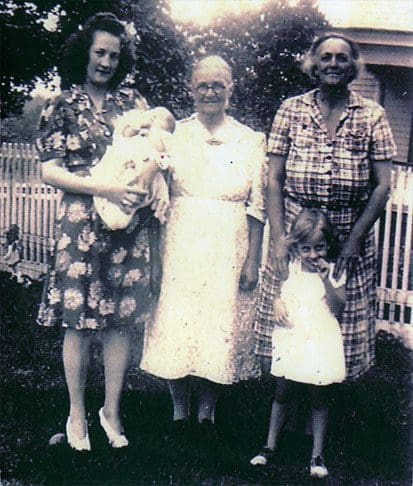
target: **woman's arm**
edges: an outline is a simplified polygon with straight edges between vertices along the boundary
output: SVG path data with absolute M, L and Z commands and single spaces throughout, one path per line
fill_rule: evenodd
M 248 215 L 249 239 L 248 253 L 241 272 L 240 281 L 240 289 L 246 291 L 250 291 L 254 289 L 258 282 L 258 273 L 260 264 L 263 232 L 264 224 L 252 216 Z
M 267 194 L 267 209 L 270 228 L 270 237 L 273 243 L 272 254 L 272 260 L 271 264 L 281 280 L 286 280 L 288 276 L 288 245 L 285 239 L 284 206 L 283 190 L 285 177 L 285 170 L 286 156 L 269 154 L 269 164 Z
M 99 181 L 90 176 L 83 177 L 75 174 L 64 168 L 62 159 L 52 159 L 42 164 L 42 181 L 65 192 L 104 197 L 119 205 L 125 205 L 126 202 L 131 205 L 136 204 L 138 197 L 147 195 L 147 191 L 135 186 L 129 186 L 112 181 L 108 182 Z
M 390 192 L 391 178 L 391 162 L 388 160 L 372 162 L 372 181 L 374 188 L 368 201 L 367 205 L 355 223 L 348 238 L 345 242 L 341 251 L 334 270 L 334 278 L 339 279 L 346 268 L 348 262 L 350 266 L 348 271 L 351 271 L 351 267 L 360 255 L 361 247 L 363 240 L 380 215 L 381 211 L 385 208 Z
M 250 291 L 254 289 L 258 282 L 258 275 L 261 257 L 263 230 L 266 218 L 266 210 L 265 193 L 267 178 L 267 172 L 266 141 L 264 133 L 254 133 L 255 143 L 255 148 L 252 154 L 252 160 L 254 164 L 252 168 L 252 182 L 249 196 L 246 202 L 246 209 L 248 225 L 248 252 L 240 276 L 239 289 L 246 291 Z
M 162 275 L 162 267 L 160 247 L 160 225 L 158 220 L 153 216 L 150 221 L 149 230 L 150 267 L 150 288 L 153 295 L 158 296 L 160 291 Z

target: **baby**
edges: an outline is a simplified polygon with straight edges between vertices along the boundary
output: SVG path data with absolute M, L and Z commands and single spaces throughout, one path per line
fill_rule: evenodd
M 145 169 L 145 160 L 157 160 L 162 168 L 162 158 L 165 158 L 169 139 L 175 127 L 175 119 L 167 109 L 159 107 L 145 112 L 139 109 L 132 109 L 116 119 L 112 145 L 108 146 L 104 155 L 100 162 L 91 169 L 92 176 L 102 182 L 115 181 L 131 186 L 139 183 L 139 179 Z M 126 211 L 119 205 L 99 196 L 94 196 L 94 203 L 97 212 L 109 229 L 113 230 L 124 229 L 130 224 L 137 210 L 145 206 L 149 206 L 154 200 L 160 200 L 169 203 L 168 189 L 163 174 L 157 173 L 154 179 L 148 195 L 130 211 Z M 154 212 L 162 224 L 165 220 L 165 207 L 162 212 Z M 142 116 L 146 121 L 142 127 Z

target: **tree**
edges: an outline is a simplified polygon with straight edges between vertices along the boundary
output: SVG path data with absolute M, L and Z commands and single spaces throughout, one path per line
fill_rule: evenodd
M 115 13 L 120 19 L 128 22 L 135 21 L 138 33 L 137 46 L 138 59 L 136 77 L 137 85 L 148 98 L 151 103 L 162 103 L 178 111 L 184 102 L 188 103 L 186 90 L 183 84 L 187 61 L 185 50 L 185 41 L 175 29 L 168 15 L 168 4 L 166 0 L 101 0 L 97 1 L 83 0 L 31 0 L 30 2 L 22 0 L 0 0 L 0 12 L 3 18 L 2 37 L 2 61 L 1 86 L 2 116 L 20 113 L 37 77 L 45 79 L 57 64 L 62 52 L 62 45 L 67 36 L 74 31 L 91 15 L 100 11 L 109 11 Z M 16 86 L 24 86 L 23 90 L 17 92 L 12 88 Z
M 2 125 L 1 138 L 2 142 L 16 142 L 34 143 L 36 137 L 38 132 L 38 123 L 41 111 L 45 104 L 46 100 L 43 96 L 35 96 L 34 98 L 27 100 L 24 104 L 21 116 L 11 114 L 2 120 Z
M 325 28 L 326 23 L 315 4 L 315 0 L 301 0 L 294 6 L 287 0 L 273 0 L 265 4 L 259 11 L 240 17 L 229 14 L 219 17 L 212 26 L 202 27 L 194 25 L 175 25 L 170 17 L 168 0 L 30 0 L 0 0 L 0 10 L 3 15 L 3 63 L 1 87 L 2 116 L 21 111 L 29 90 L 34 84 L 36 77 L 46 78 L 58 62 L 64 39 L 90 16 L 98 11 L 111 11 L 121 19 L 135 24 L 137 35 L 137 63 L 134 77 L 137 87 L 152 105 L 164 105 L 171 109 L 178 119 L 192 112 L 191 100 L 188 91 L 188 79 L 194 59 L 208 52 L 221 53 L 234 68 L 235 90 L 232 101 L 232 111 L 237 118 L 256 128 L 268 130 L 272 118 L 281 101 L 287 97 L 302 92 L 310 86 L 309 80 L 300 72 L 298 58 L 308 47 L 316 32 Z M 19 94 L 12 90 L 13 85 L 25 85 L 27 89 Z M 54 22 L 54 28 L 48 26 Z
M 272 119 L 281 101 L 290 96 L 301 93 L 311 86 L 311 81 L 300 71 L 299 58 L 309 47 L 316 33 L 326 28 L 326 21 L 318 9 L 314 0 L 301 0 L 295 7 L 287 0 L 273 0 L 263 5 L 260 11 L 240 17 L 227 14 L 217 19 L 213 27 L 208 26 L 201 28 L 190 25 L 185 32 L 186 36 L 192 43 L 192 56 L 198 57 L 209 52 L 221 54 L 232 65 L 235 84 L 235 90 L 232 100 L 233 111 L 237 118 L 256 128 L 268 131 Z

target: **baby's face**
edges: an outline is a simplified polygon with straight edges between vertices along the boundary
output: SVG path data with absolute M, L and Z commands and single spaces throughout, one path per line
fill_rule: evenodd
M 128 125 L 123 129 L 122 134 L 122 136 L 129 138 L 140 134 L 141 131 L 134 128 L 130 125 Z

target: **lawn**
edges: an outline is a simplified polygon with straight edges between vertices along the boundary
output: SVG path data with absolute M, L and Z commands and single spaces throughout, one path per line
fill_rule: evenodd
M 275 484 L 296 485 L 313 484 L 306 476 L 311 441 L 300 432 L 286 432 L 281 443 L 277 465 L 265 471 L 252 471 L 248 465 L 248 460 L 264 442 L 272 390 L 267 379 L 224 387 L 217 414 L 217 421 L 221 434 L 221 446 L 212 452 L 200 447 L 195 436 L 189 447 L 182 451 L 172 445 L 167 434 L 171 408 L 165 383 L 142 374 L 138 368 L 142 335 L 136 331 L 134 338 L 136 352 L 132 360 L 126 383 L 123 401 L 124 425 L 131 443 L 129 449 L 109 450 L 96 416 L 103 399 L 103 374 L 99 344 L 93 346 L 87 393 L 88 418 L 93 451 L 89 453 L 75 453 L 64 444 L 48 446 L 49 437 L 64 430 L 68 409 L 61 357 L 61 330 L 37 328 L 34 322 L 41 291 L 40 284 L 36 283 L 26 289 L 3 273 L 0 277 L 1 313 L 1 460 L 3 485 L 167 485 L 258 485 Z M 332 410 L 326 458 L 331 474 L 328 484 L 391 485 L 411 485 L 411 356 L 401 343 L 390 335 L 380 331 L 377 340 L 377 366 L 357 384 L 338 386 Z

